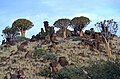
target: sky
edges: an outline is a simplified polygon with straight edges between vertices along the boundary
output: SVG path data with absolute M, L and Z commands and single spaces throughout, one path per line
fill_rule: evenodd
M 40 32 L 40 28 L 44 27 L 43 26 L 43 21 L 49 21 L 49 25 L 52 26 L 55 21 L 61 18 L 67 18 L 71 19 L 75 17 L 82 16 L 88 17 L 91 21 L 91 22 L 85 29 L 93 28 L 97 28 L 93 25 L 97 22 L 101 22 L 99 21 L 114 19 L 118 24 L 118 30 L 117 35 L 120 36 L 120 1 L 118 0 L 0 0 L 0 35 L 1 35 L 2 35 L 2 31 L 6 26 L 10 26 L 11 27 L 13 22 L 18 19 L 21 18 L 25 18 L 33 22 L 34 25 L 31 29 L 27 31 L 26 36 L 26 37 L 31 38 L 32 35 L 35 35 Z M 1 42 L 3 38 L 0 36 L 0 43 Z

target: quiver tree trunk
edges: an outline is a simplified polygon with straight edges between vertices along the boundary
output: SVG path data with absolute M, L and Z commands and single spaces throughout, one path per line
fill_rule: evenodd
M 21 36 L 24 37 L 25 37 L 26 30 L 21 30 Z
M 107 55 L 110 56 L 111 56 L 112 52 L 111 48 L 110 47 L 109 41 L 104 37 L 103 36 L 104 39 L 106 50 Z
M 83 37 L 83 33 L 82 29 L 79 30 L 80 36 L 81 37 Z
M 6 38 L 6 42 L 9 43 L 10 43 L 11 38 L 7 37 L 9 38 Z
M 65 40 L 67 37 L 67 29 L 64 29 L 64 33 L 63 34 Z
M 106 49 L 107 51 L 107 55 L 110 56 L 111 56 L 112 52 L 111 48 L 110 47 L 109 42 L 105 42 Z

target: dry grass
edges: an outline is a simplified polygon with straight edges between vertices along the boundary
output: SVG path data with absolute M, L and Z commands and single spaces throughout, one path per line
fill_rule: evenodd
M 65 42 L 63 42 L 57 45 L 56 48 L 52 48 L 52 53 L 56 53 L 62 55 L 60 56 L 65 56 L 70 64 L 73 63 L 76 65 L 80 65 L 83 66 L 87 65 L 91 62 L 93 62 L 99 60 L 107 60 L 108 57 L 107 56 L 106 57 L 104 52 L 101 52 L 97 50 L 91 51 L 89 47 L 89 46 L 82 45 L 80 41 L 74 41 L 68 40 Z M 43 77 L 35 76 L 35 73 L 38 73 L 42 67 L 43 69 L 45 66 L 49 66 L 49 63 L 44 63 L 39 61 L 35 61 L 35 59 L 24 58 L 24 56 L 26 52 L 19 52 L 19 54 L 11 56 L 9 61 L 0 62 L 0 64 L 4 64 L 3 63 L 7 62 L 7 65 L 6 66 L 2 66 L 2 68 L 0 65 L 0 79 L 3 79 L 3 75 L 4 77 L 7 72 L 13 72 L 11 71 L 15 72 L 12 70 L 7 70 L 8 67 L 10 67 L 18 69 L 24 69 L 25 76 L 29 79 L 46 79 Z M 112 58 L 120 57 L 120 54 L 118 57 L 118 55 L 116 56 L 117 53 L 120 52 L 120 38 L 115 37 L 112 41 L 112 48 L 115 47 L 113 50 L 114 53 L 113 54 Z M 3 57 L 9 57 L 11 53 L 12 50 L 16 50 L 13 52 L 17 51 L 17 45 L 10 47 L 9 50 L 0 50 L 1 51 L 0 54 L 0 58 Z M 24 47 L 29 51 L 33 51 L 37 45 L 37 44 L 41 44 L 41 41 L 37 42 L 32 42 L 30 43 L 26 46 Z M 42 49 L 47 50 L 48 48 L 48 46 L 43 44 Z M 16 63 L 12 63 L 13 60 L 16 60 Z M 60 37 L 59 40 L 62 40 Z

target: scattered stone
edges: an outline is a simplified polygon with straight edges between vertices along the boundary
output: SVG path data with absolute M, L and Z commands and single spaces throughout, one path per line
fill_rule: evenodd
M 58 72 L 58 67 L 57 69 L 58 62 L 56 60 L 52 60 L 50 64 L 48 65 L 50 65 L 50 69 L 52 73 L 54 73 Z
M 0 67 L 4 67 L 8 64 L 6 62 L 4 63 L 0 63 Z
M 26 40 L 21 43 L 21 45 L 28 45 L 29 41 L 27 38 Z
M 34 34 L 30 40 L 30 42 L 35 42 L 37 39 L 35 35 Z
M 18 70 L 17 73 L 18 78 L 21 78 L 24 74 L 23 70 Z
M 49 48 L 47 49 L 52 48 L 56 48 L 56 44 L 54 43 L 53 43 L 47 47 Z
M 76 65 L 74 63 L 70 63 L 70 65 Z
M 64 67 L 68 65 L 68 62 L 65 57 L 59 57 L 59 60 L 58 61 L 62 67 Z
M 15 64 L 17 62 L 14 58 L 14 60 L 12 60 L 12 64 Z
M 25 58 L 32 58 L 32 56 L 31 52 L 28 51 L 25 55 Z
M 19 54 L 19 52 L 17 50 L 15 53 L 11 53 L 10 56 L 11 56 Z
M 16 74 L 11 74 L 9 71 L 4 78 L 5 79 L 19 79 Z
M 10 57 L 1 57 L 0 61 L 2 62 L 6 61 L 10 59 Z
M 59 50 L 56 50 L 55 54 L 59 54 L 63 52 L 62 51 L 58 49 Z
M 26 52 L 26 49 L 24 48 L 25 46 L 26 45 L 22 44 L 21 45 L 17 47 L 18 51 L 21 51 Z

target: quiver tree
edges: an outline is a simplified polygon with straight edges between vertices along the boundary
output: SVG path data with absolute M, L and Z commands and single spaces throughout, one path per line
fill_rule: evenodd
M 7 27 L 6 26 L 4 30 L 2 30 L 3 35 L 8 43 L 9 41 L 10 43 L 10 39 L 13 39 L 18 33 L 18 32 L 15 27 L 12 27 L 12 28 L 8 26 Z
M 101 33 L 103 40 L 103 41 L 105 44 L 106 49 L 107 51 L 107 55 L 111 56 L 112 51 L 110 47 L 110 39 L 113 38 L 113 37 L 116 33 L 118 29 L 118 25 L 117 22 L 116 22 L 112 19 L 110 20 L 105 20 L 98 23 L 98 22 L 94 25 L 97 26 L 97 27 Z
M 63 18 L 61 19 L 57 19 L 59 20 L 55 21 L 53 25 L 54 25 L 54 27 L 60 28 L 64 30 L 64 31 L 63 35 L 65 40 L 67 37 L 67 29 L 69 25 L 70 27 L 70 19 Z
M 90 23 L 90 19 L 86 17 L 82 16 L 78 17 L 75 17 L 71 20 L 71 24 L 72 28 L 77 28 L 80 34 L 80 37 L 83 36 L 83 31 L 82 33 L 83 28 L 84 28 Z
M 16 27 L 18 31 L 22 32 L 21 33 L 21 36 L 25 37 L 26 30 L 28 30 L 33 27 L 33 23 L 29 20 L 25 19 L 18 19 L 14 21 L 12 25 L 12 27 Z

